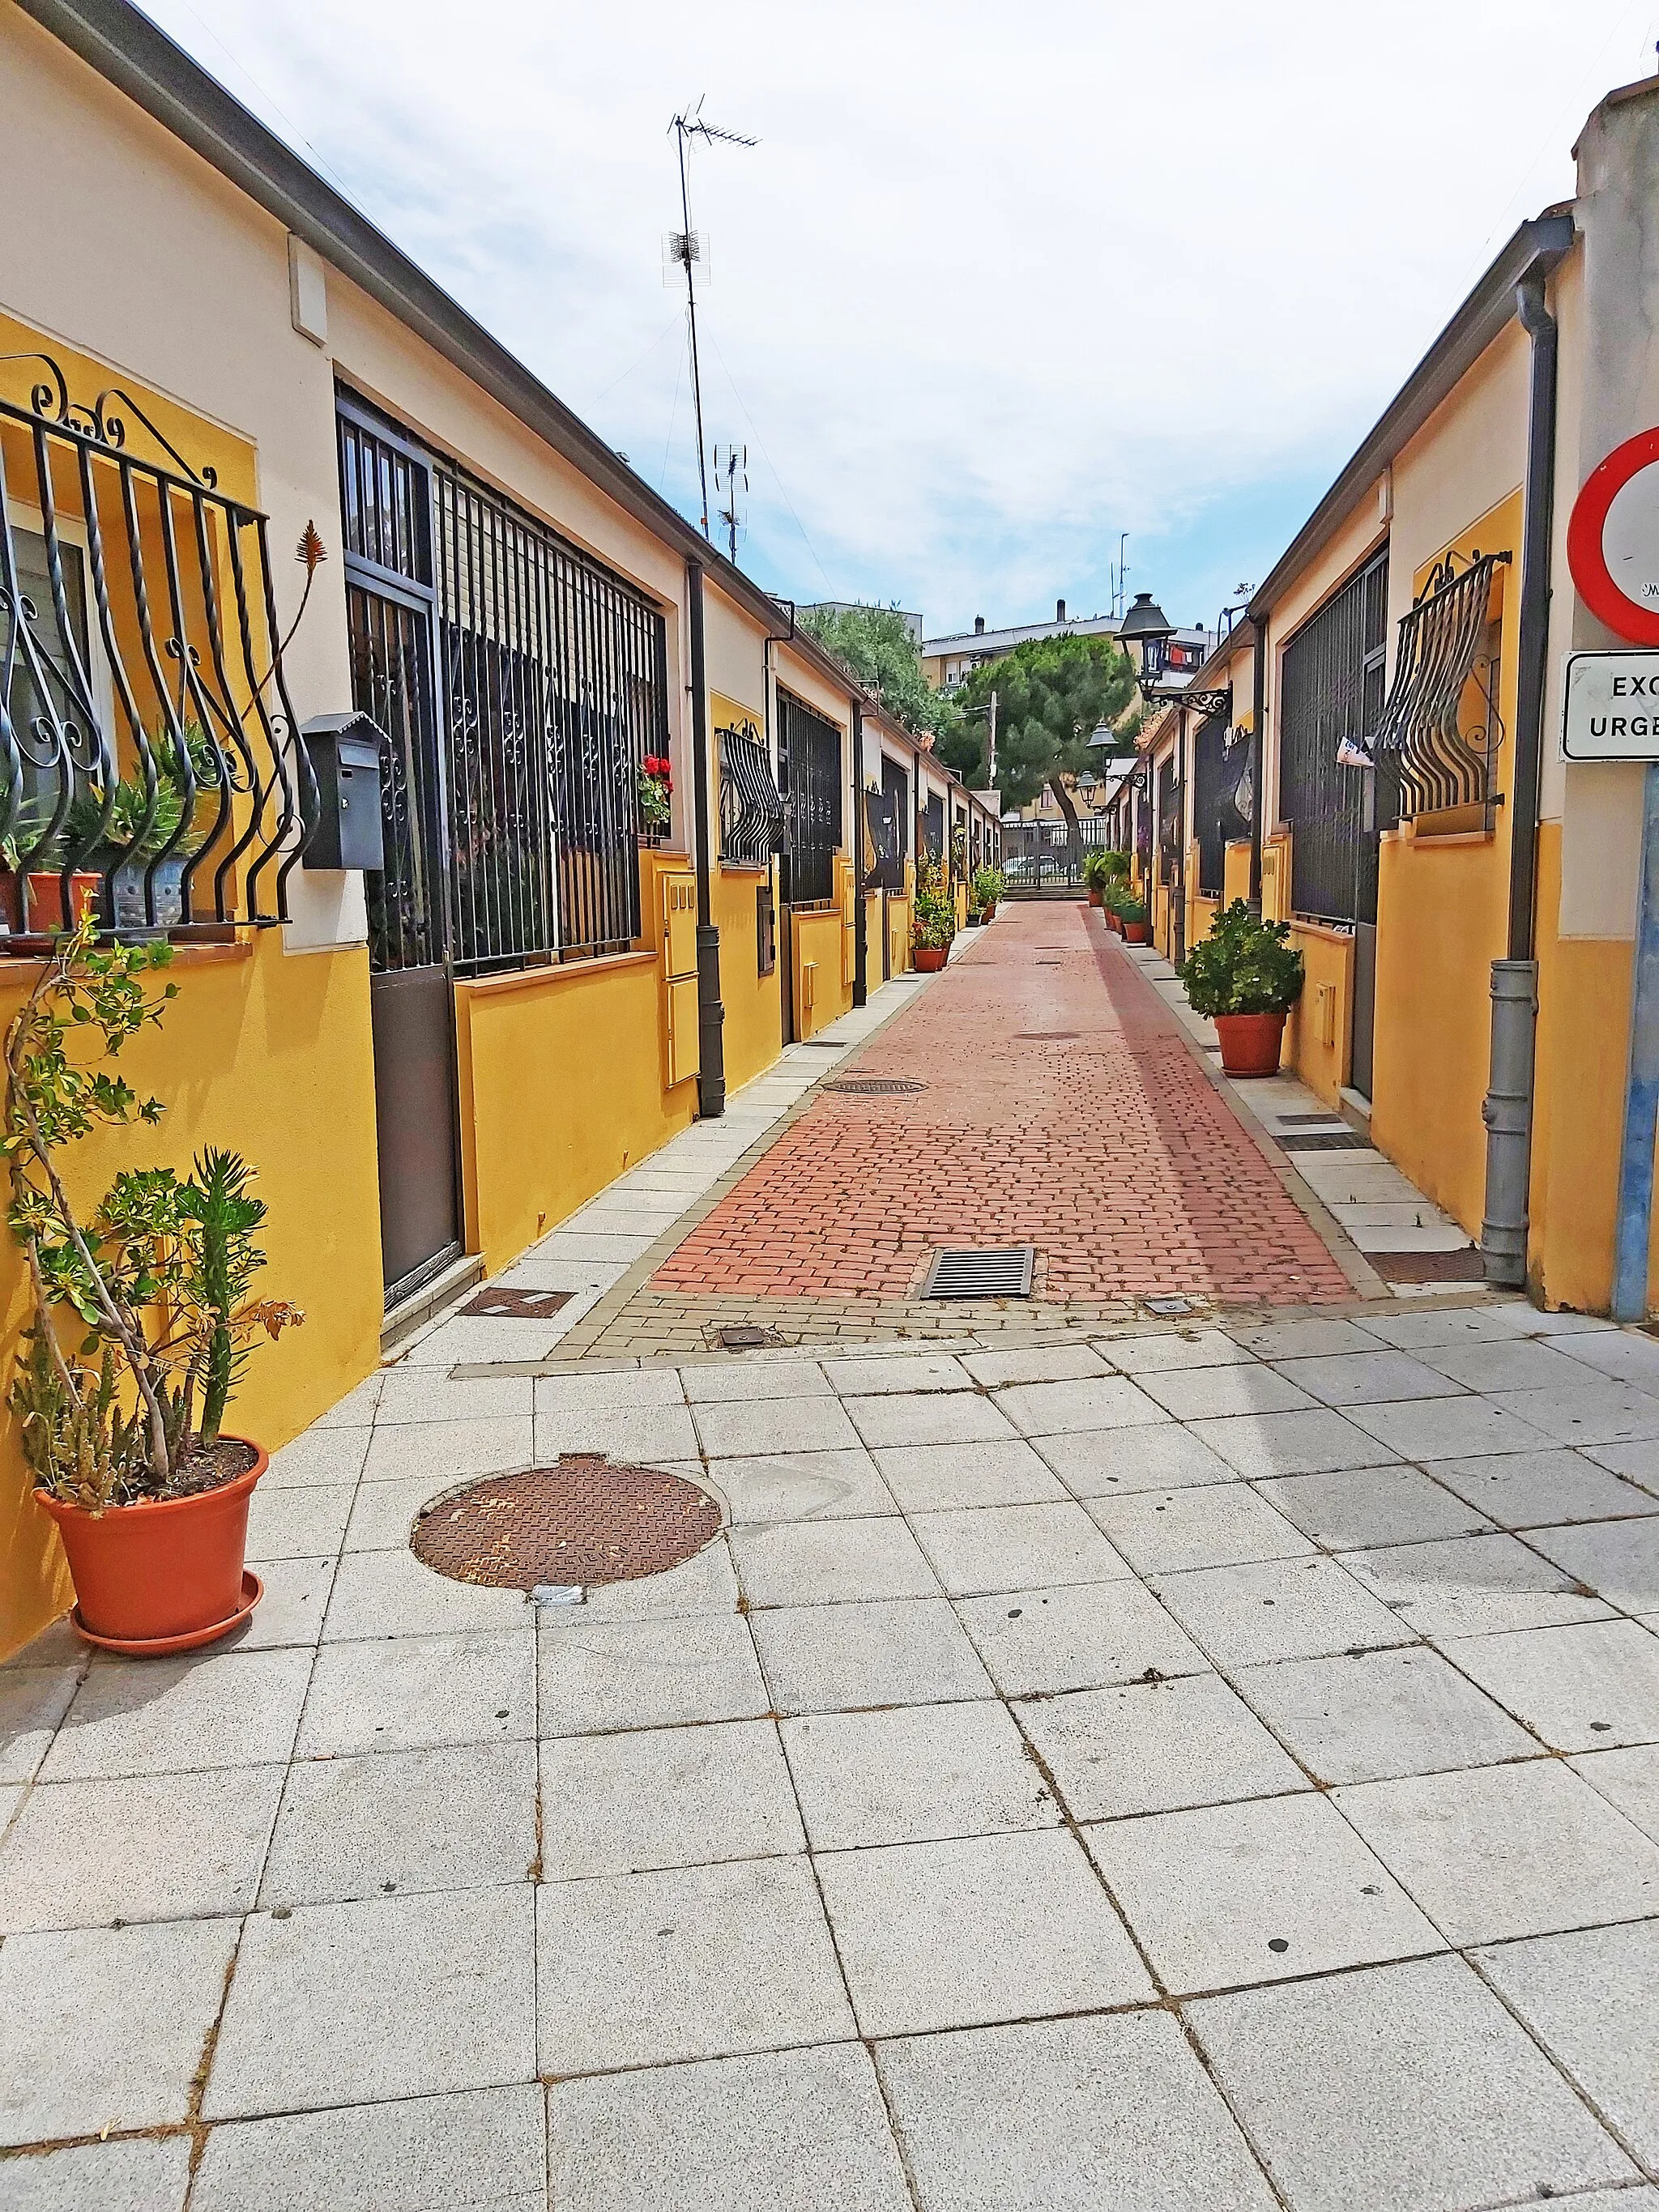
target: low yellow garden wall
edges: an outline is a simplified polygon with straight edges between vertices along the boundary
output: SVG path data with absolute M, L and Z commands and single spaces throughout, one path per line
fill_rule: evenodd
M 377 1365 L 383 1301 L 367 953 L 360 948 L 288 957 L 272 930 L 251 933 L 242 945 L 182 953 L 170 973 L 181 988 L 160 1030 L 145 1032 L 124 1048 L 118 1066 L 137 1092 L 160 1097 L 167 1110 L 161 1126 L 100 1133 L 62 1157 L 73 1196 L 89 1204 L 122 1169 L 164 1164 L 185 1172 L 198 1148 L 214 1143 L 238 1150 L 258 1170 L 257 1191 L 270 1212 L 261 1241 L 270 1263 L 257 1282 L 262 1294 L 292 1300 L 306 1310 L 306 1325 L 255 1351 L 228 1424 L 273 1449 L 289 1440 Z M 65 1609 L 72 1597 L 55 1531 L 33 1502 L 10 1413 L 0 1407 L 0 1656 L 17 1648 Z M 7 1389 L 28 1306 L 24 1264 L 9 1237 L 0 1234 L 0 1383 Z M 9 1021 L 37 972 L 32 963 L 0 962 L 0 1020 Z

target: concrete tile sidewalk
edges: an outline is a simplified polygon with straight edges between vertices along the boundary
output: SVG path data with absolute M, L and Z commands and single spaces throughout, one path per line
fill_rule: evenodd
M 1468 2212 L 1559 2197 L 1605 2212 L 1659 2203 L 1659 1398 L 1647 1338 L 1506 1304 L 1257 1326 L 1095 1332 L 1062 1342 L 769 1355 L 574 1378 L 380 1377 L 277 1458 L 256 1521 L 271 1593 L 240 1644 L 150 1666 L 89 1655 L 55 1629 L 0 1673 L 0 2202 L 25 2212 L 547 2212 L 1050 2211 L 1056 2207 Z M 720 1536 L 686 1566 L 557 1611 L 429 1576 L 405 1548 L 418 1506 L 477 1470 L 544 1458 L 572 1438 L 620 1455 L 653 1423 L 727 1509 Z M 1564 1364 L 1542 1393 L 1639 1437 L 1580 1452 L 1514 1410 L 1510 1378 L 1546 1352 Z

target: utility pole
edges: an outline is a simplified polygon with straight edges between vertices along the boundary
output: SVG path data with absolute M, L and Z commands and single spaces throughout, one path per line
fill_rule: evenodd
M 684 266 L 687 291 L 689 330 L 696 434 L 697 441 L 701 499 L 701 528 L 706 539 L 711 538 L 707 461 L 703 428 L 693 265 L 701 256 L 701 242 L 690 221 L 686 140 L 696 135 L 712 143 L 718 142 L 752 148 L 757 140 L 709 125 L 701 119 L 702 100 L 694 112 L 676 114 L 669 127 L 677 136 L 683 222 L 682 232 L 670 234 L 671 255 Z
M 997 740 L 998 694 L 994 688 L 990 693 L 988 712 L 988 771 L 987 789 L 997 789 Z

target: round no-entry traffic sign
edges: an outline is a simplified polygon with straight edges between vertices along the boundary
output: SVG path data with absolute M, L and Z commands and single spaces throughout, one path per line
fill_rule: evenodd
M 1659 427 L 1627 440 L 1608 454 L 1588 477 L 1574 505 L 1567 534 L 1567 558 L 1576 587 L 1587 606 L 1618 635 L 1635 644 L 1659 647 Z

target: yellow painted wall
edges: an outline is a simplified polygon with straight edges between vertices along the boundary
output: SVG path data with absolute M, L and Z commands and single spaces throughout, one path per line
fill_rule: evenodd
M 1610 1302 L 1619 1163 L 1627 1069 L 1632 945 L 1628 939 L 1562 938 L 1558 930 L 1561 875 L 1560 824 L 1546 822 L 1540 830 L 1537 949 L 1540 968 L 1535 1102 L 1530 1197 L 1529 1278 L 1534 1294 L 1550 1308 L 1605 1313 Z M 1659 1245 L 1650 1255 L 1649 1312 L 1659 1311 Z
M 173 973 L 182 988 L 159 1030 L 137 1038 L 121 1054 L 120 1068 L 140 1095 L 157 1095 L 168 1109 L 160 1127 L 100 1134 L 64 1157 L 73 1193 L 84 1202 L 97 1197 L 121 1168 L 164 1164 L 186 1170 L 195 1150 L 210 1142 L 236 1148 L 255 1166 L 270 1219 L 261 1237 L 270 1262 L 258 1281 L 264 1294 L 293 1300 L 306 1309 L 306 1325 L 254 1352 L 228 1424 L 273 1449 L 289 1440 L 377 1365 L 382 1300 L 367 957 L 362 951 L 286 957 L 276 932 L 258 933 L 249 948 L 181 955 Z M 67 1606 L 70 1595 L 55 1533 L 31 1500 L 9 1413 L 0 1407 L 0 1656 L 25 1642 Z M 7 1386 L 27 1304 L 22 1262 L 9 1238 L 0 1238 L 0 1371 Z M 0 962 L 0 1020 L 10 1020 L 33 976 L 25 964 Z
M 1490 1068 L 1490 963 L 1506 951 L 1510 823 L 1501 805 L 1493 833 L 1475 829 L 1451 836 L 1418 836 L 1419 823 L 1384 837 L 1380 854 L 1372 1129 L 1374 1142 L 1473 1236 L 1478 1237 L 1484 1209 L 1486 1134 L 1480 1112 Z M 1522 500 L 1516 492 L 1465 528 L 1444 551 L 1519 550 Z M 1498 573 L 1502 582 L 1499 708 L 1506 732 L 1514 730 L 1519 569 Z M 1510 784 L 1512 744 L 1506 740 L 1497 754 L 1493 785 L 1502 793 Z M 1413 590 L 1425 588 L 1431 563 L 1426 560 L 1415 574 Z
M 1374 1140 L 1420 1188 L 1477 1236 L 1484 1207 L 1485 1132 L 1480 1111 L 1488 1080 L 1490 1047 L 1490 962 L 1504 952 L 1508 854 L 1494 838 L 1416 840 L 1403 833 L 1384 836 L 1380 853 L 1372 1129 Z
M 908 897 L 890 893 L 887 899 L 887 917 L 890 945 L 889 963 L 890 975 L 894 977 L 910 970 L 913 966 L 910 938 L 910 903 Z
M 1188 943 L 1189 948 L 1204 941 L 1209 936 L 1222 902 L 1214 896 L 1194 892 L 1188 903 Z
M 1229 906 L 1239 900 L 1249 900 L 1252 854 L 1252 845 L 1249 840 L 1236 840 L 1226 843 L 1224 854 L 1224 885 L 1222 904 Z
M 1302 997 L 1291 1012 L 1286 1026 L 1283 1060 L 1325 1103 L 1334 1107 L 1349 1075 L 1354 939 L 1349 933 L 1308 924 L 1292 924 L 1290 942 L 1304 956 L 1304 985 Z
M 662 975 L 655 951 L 460 982 L 455 988 L 467 1248 L 482 1254 L 492 1274 L 590 1197 L 683 1128 L 696 1116 L 696 1085 L 690 1080 L 665 1091 Z

